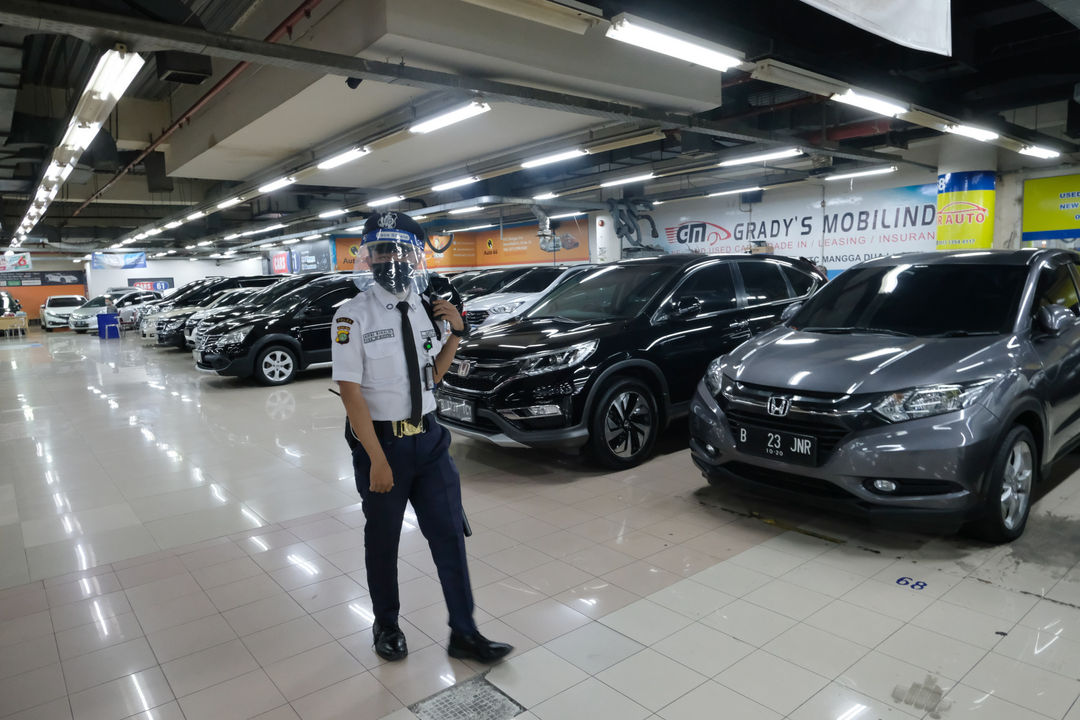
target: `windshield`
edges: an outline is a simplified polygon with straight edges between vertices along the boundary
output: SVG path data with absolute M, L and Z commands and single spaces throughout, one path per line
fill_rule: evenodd
M 241 304 L 246 307 L 261 307 L 267 305 L 286 294 L 312 281 L 311 276 L 300 275 L 284 279 L 260 289 L 243 299 Z
M 458 274 L 449 280 L 455 289 L 459 289 L 479 273 L 476 271 L 469 271 Z
M 508 283 L 502 288 L 500 292 L 527 293 L 537 293 L 544 290 L 564 272 L 565 268 L 553 268 L 534 268 Z
M 48 307 L 52 308 L 61 307 L 77 307 L 85 303 L 85 298 L 73 297 L 55 297 L 48 300 Z
M 481 292 L 488 292 L 494 289 L 497 285 L 510 271 L 508 270 L 497 270 L 476 275 L 465 282 L 462 286 L 458 288 L 461 294 L 473 294 Z
M 671 276 L 673 270 L 669 265 L 649 264 L 611 265 L 582 273 L 561 284 L 527 314 L 528 318 L 558 317 L 582 321 L 630 318 L 640 313 Z
M 194 281 L 182 287 L 168 297 L 170 302 L 175 302 L 178 304 L 185 303 L 202 290 L 212 280 L 208 279 Z
M 891 267 L 854 268 L 841 274 L 810 299 L 790 322 L 791 327 L 809 332 L 843 332 L 876 331 L 917 336 L 980 334 L 1003 334 L 1012 330 L 1028 273 L 1027 267 L 953 263 L 947 264 L 913 265 L 902 264 Z
M 286 314 L 290 313 L 308 301 L 320 295 L 334 286 L 326 283 L 313 282 L 281 295 L 260 311 L 269 314 Z
M 119 293 L 108 293 L 95 297 L 88 302 L 82 307 L 104 307 L 107 299 L 111 300 L 115 304 L 123 295 Z
M 206 307 L 213 308 L 229 305 L 233 305 L 238 303 L 246 296 L 250 295 L 253 292 L 249 289 L 236 289 L 223 292 Z

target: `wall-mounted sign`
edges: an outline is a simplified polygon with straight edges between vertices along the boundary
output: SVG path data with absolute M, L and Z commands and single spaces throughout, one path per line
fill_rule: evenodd
M 271 255 L 271 269 L 273 274 L 287 274 L 290 272 L 289 261 L 290 253 L 286 251 L 284 252 L 276 252 Z
M 937 250 L 990 249 L 993 245 L 993 238 L 996 186 L 995 172 L 987 171 L 950 172 L 939 176 L 937 210 L 938 219 Z
M 92 255 L 92 269 L 119 269 L 142 268 L 147 267 L 146 256 L 145 252 L 117 253 L 106 253 L 94 252 Z
M 1022 240 L 1027 241 L 1060 240 L 1074 240 L 1080 238 L 1080 175 L 1062 176 L 1027 180 L 1024 184 L 1022 230 Z
M 86 284 L 85 271 L 66 271 L 42 271 L 9 273 L 0 278 L 0 287 L 39 286 L 72 285 L 81 286 Z
M 32 265 L 31 261 L 31 257 L 29 253 L 14 253 L 10 255 L 0 254 L 0 272 L 14 272 L 31 269 Z
M 173 277 L 158 277 L 154 278 L 129 278 L 127 282 L 128 286 L 148 291 L 156 291 L 160 292 L 175 287 L 175 282 Z

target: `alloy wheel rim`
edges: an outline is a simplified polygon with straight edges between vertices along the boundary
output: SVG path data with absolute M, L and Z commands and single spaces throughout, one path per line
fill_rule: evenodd
M 293 367 L 293 362 L 291 357 L 286 353 L 282 351 L 272 351 L 266 355 L 263 361 L 262 368 L 267 377 L 275 381 L 279 381 L 285 379 L 291 374 Z
M 1027 440 L 1019 439 L 1011 448 L 1005 468 L 1000 501 L 1000 509 L 1003 523 L 1007 529 L 1014 530 L 1023 520 L 1027 511 L 1034 472 L 1032 450 Z
M 652 412 L 646 400 L 639 392 L 629 390 L 621 393 L 612 401 L 604 415 L 604 424 L 605 440 L 610 451 L 618 457 L 629 458 L 639 454 L 645 447 L 653 426 Z

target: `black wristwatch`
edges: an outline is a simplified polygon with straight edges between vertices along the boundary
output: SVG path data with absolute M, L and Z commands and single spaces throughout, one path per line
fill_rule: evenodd
M 450 331 L 452 335 L 456 336 L 462 339 L 467 339 L 470 334 L 470 327 L 468 322 L 464 322 L 463 327 L 460 331 L 451 327 Z

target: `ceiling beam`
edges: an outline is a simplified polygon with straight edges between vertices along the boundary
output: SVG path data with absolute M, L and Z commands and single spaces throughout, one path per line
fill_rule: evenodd
M 432 90 L 455 90 L 482 94 L 486 98 L 546 109 L 599 117 L 611 120 L 656 123 L 669 128 L 690 129 L 728 139 L 774 146 L 791 144 L 791 138 L 762 133 L 746 127 L 704 119 L 700 116 L 639 107 L 582 96 L 414 67 L 229 35 L 221 35 L 197 29 L 32 0 L 4 0 L 0 13 L 0 23 L 39 32 L 67 34 L 95 43 L 123 42 L 138 52 L 170 49 L 321 74 L 341 75 Z M 907 162 L 894 156 L 831 146 L 806 146 L 808 150 L 850 159 L 883 162 Z

